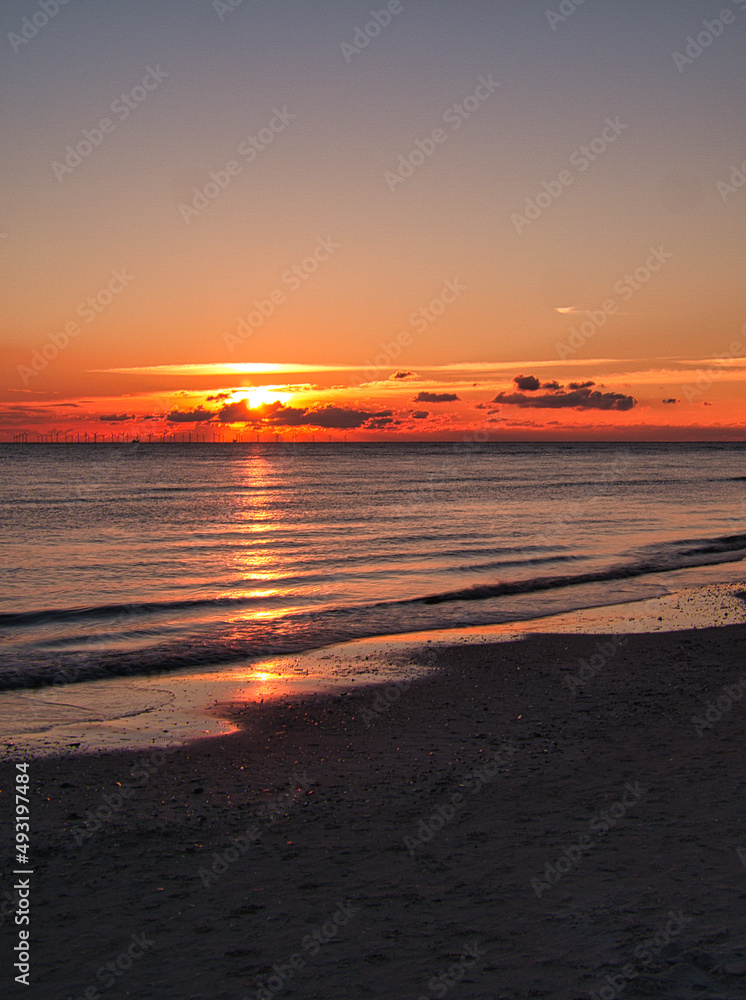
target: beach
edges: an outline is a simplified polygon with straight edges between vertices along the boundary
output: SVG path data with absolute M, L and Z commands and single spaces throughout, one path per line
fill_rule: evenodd
M 236 731 L 178 746 L 32 759 L 32 986 L 15 988 L 26 997 L 117 997 L 231 1000 L 247 997 L 354 998 L 442 997 L 572 1000 L 591 996 L 741 998 L 746 974 L 746 937 L 742 918 L 746 889 L 746 835 L 742 799 L 746 778 L 743 750 L 746 625 L 733 588 L 654 600 L 576 614 L 554 631 L 548 618 L 509 640 L 433 642 L 406 649 L 412 675 L 386 683 L 223 706 Z M 686 602 L 699 608 L 687 629 Z
M 742 134 L 744 0 L 715 13 L 690 0 L 649 3 L 315 2 L 30 0 L 5 6 L 4 108 L 14 136 L 2 152 L 7 197 L 0 213 L 0 268 L 5 278 L 0 392 L 0 1000 L 746 1000 L 746 303 L 743 292 L 746 172 Z

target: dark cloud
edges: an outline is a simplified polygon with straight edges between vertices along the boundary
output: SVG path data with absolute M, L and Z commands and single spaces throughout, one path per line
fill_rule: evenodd
M 393 415 L 391 410 L 374 412 L 361 411 L 329 405 L 318 409 L 307 412 L 305 422 L 311 425 L 328 428 L 352 429 L 366 425 L 371 421 L 391 423 Z
M 389 380 L 402 380 L 410 378 L 416 377 L 415 373 L 407 370 L 398 370 L 389 376 Z
M 458 401 L 460 396 L 454 393 L 437 393 L 423 391 L 413 398 L 413 402 L 438 403 Z
M 189 411 L 179 411 L 173 410 L 166 416 L 166 420 L 171 423 L 189 423 L 193 422 L 197 423 L 210 421 L 214 418 L 215 413 L 204 409 L 203 407 L 198 407 L 197 409 Z
M 545 408 L 564 408 L 625 411 L 632 409 L 638 402 L 631 396 L 618 393 L 593 391 L 587 388 L 570 391 L 528 396 L 523 393 L 499 393 L 492 402 L 522 407 Z
M 76 408 L 80 408 L 78 404 L 72 403 L 51 403 L 50 406 L 67 408 L 68 407 Z
M 543 390 L 547 390 L 552 391 L 559 390 L 563 387 L 556 381 L 551 381 L 542 383 L 541 387 Z
M 531 375 L 518 375 L 513 378 L 513 381 L 521 391 L 531 391 L 531 392 L 539 390 L 541 386 L 539 379 Z
M 676 398 L 670 398 L 662 400 L 662 403 L 667 404 L 676 404 L 681 401 L 680 400 Z
M 222 407 L 218 413 L 218 419 L 222 422 L 226 423 L 247 422 L 259 422 L 262 418 L 256 411 L 252 411 L 248 407 L 245 399 Z
M 426 419 L 430 416 L 429 411 L 423 410 L 416 410 L 411 412 L 411 417 L 414 419 Z
M 264 404 L 253 409 L 248 408 L 245 399 L 236 403 L 225 406 L 219 411 L 219 420 L 224 423 L 249 423 L 254 425 L 289 426 L 313 426 L 332 429 L 354 429 L 362 427 L 373 429 L 368 421 L 377 421 L 376 427 L 392 423 L 393 414 L 391 410 L 379 411 L 366 411 L 328 405 L 311 408 L 302 408 L 286 406 L 279 402 Z
M 229 391 L 224 391 L 211 396 L 206 397 L 206 401 L 213 402 L 222 402 L 230 398 L 233 393 Z
M 705 401 L 702 405 L 705 406 L 711 406 L 714 405 L 710 402 Z
M 400 425 L 401 421 L 397 420 L 390 416 L 383 416 L 370 418 L 364 425 L 364 429 L 369 430 L 379 430 L 388 428 L 389 429 Z
M 572 382 L 568 384 L 567 388 L 571 390 L 578 390 L 593 387 L 596 383 L 593 381 L 587 381 L 585 382 Z
M 136 418 L 134 414 L 130 415 L 131 414 L 105 414 L 100 416 L 100 421 L 107 422 L 125 422 Z

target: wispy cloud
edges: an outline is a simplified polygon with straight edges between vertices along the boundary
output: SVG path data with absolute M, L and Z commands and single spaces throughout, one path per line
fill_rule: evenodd
M 196 376 L 227 375 L 257 375 L 291 373 L 336 372 L 354 372 L 367 370 L 366 364 L 348 365 L 333 365 L 321 363 L 293 364 L 278 362 L 227 363 L 215 362 L 198 364 L 175 364 L 89 370 L 93 373 L 114 374 Z M 599 358 L 601 359 L 527 360 L 461 362 L 438 365 L 417 365 L 418 371 L 463 373 L 470 372 L 478 373 L 503 372 L 522 367 L 585 367 L 600 365 L 637 363 L 638 359 Z M 399 374 L 394 370 L 393 375 Z
M 291 373 L 325 371 L 348 371 L 361 370 L 363 366 L 357 366 L 314 364 L 264 363 L 219 363 L 200 364 L 176 364 L 90 370 L 94 373 L 117 374 L 143 374 L 189 376 Z

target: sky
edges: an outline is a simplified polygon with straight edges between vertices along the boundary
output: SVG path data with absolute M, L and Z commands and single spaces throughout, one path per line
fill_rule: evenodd
M 746 438 L 746 287 L 745 283 L 746 141 L 744 137 L 746 0 L 583 0 L 127 0 L 21 0 L 0 10 L 0 86 L 6 111 L 0 168 L 0 440 L 161 438 L 352 440 L 740 440 Z

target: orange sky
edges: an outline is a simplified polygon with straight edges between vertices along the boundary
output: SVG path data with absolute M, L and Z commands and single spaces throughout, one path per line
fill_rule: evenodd
M 702 19 L 696 2 L 586 4 L 564 22 L 551 24 L 541 9 L 473 0 L 467 18 L 457 0 L 408 3 L 357 53 L 348 45 L 368 7 L 355 3 L 241 5 L 228 14 L 168 0 L 151 8 L 78 0 L 0 65 L 0 81 L 14 133 L 2 156 L 4 201 L 0 204 L 0 438 L 188 435 L 373 440 L 396 438 L 743 439 L 746 413 L 746 293 L 743 281 L 746 192 L 742 59 L 735 27 L 690 66 L 672 58 Z M 519 376 L 535 376 L 535 387 L 520 389 Z
M 615 360 L 467 364 L 414 369 L 389 366 L 378 372 L 342 367 L 321 371 L 299 365 L 267 364 L 268 372 L 240 371 L 253 365 L 220 364 L 91 373 L 91 379 L 108 390 L 84 397 L 59 391 L 51 394 L 29 389 L 18 402 L 2 405 L 4 423 L 14 435 L 25 429 L 32 441 L 53 431 L 69 439 L 154 439 L 199 435 L 207 440 L 260 439 L 334 440 L 433 439 L 590 439 L 657 440 L 741 439 L 746 412 L 743 388 L 746 377 L 746 358 L 733 342 L 734 358 L 706 358 L 683 362 L 660 358 L 653 367 L 649 361 Z

